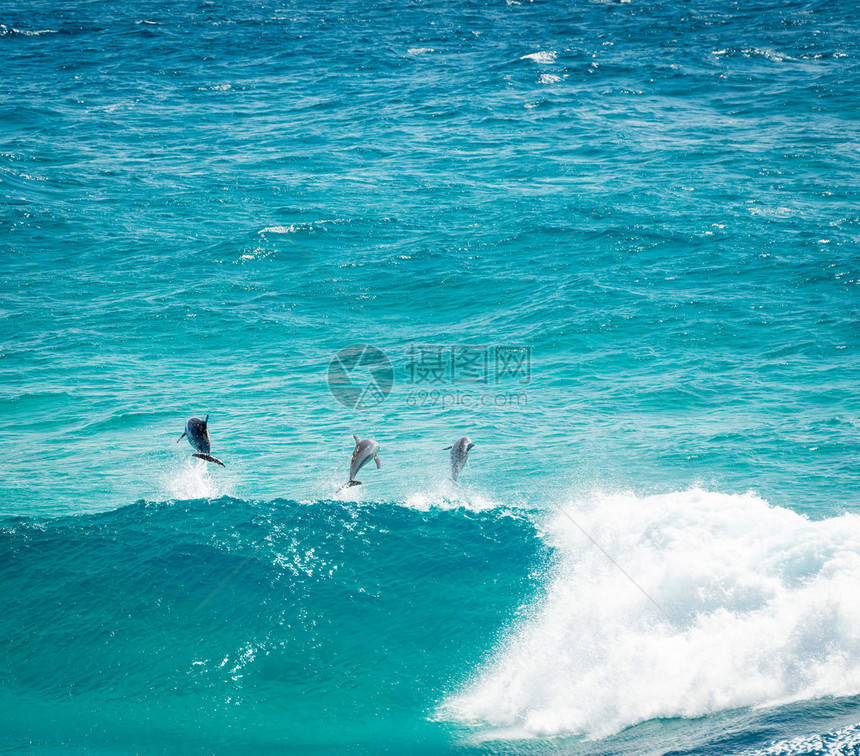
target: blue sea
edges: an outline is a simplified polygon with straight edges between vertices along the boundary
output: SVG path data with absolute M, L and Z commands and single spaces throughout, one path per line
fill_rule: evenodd
M 14 753 L 163 754 L 367 753 L 806 756 L 860 753 L 860 16 L 853 0 L 303 0 L 5 0 L 0 15 L 0 752 Z M 226 467 L 202 461 L 181 434 L 189 417 L 207 417 L 212 452 Z M 370 462 L 347 489 L 354 436 L 378 441 L 380 468 Z M 475 443 L 455 485 L 447 449 L 464 435 Z

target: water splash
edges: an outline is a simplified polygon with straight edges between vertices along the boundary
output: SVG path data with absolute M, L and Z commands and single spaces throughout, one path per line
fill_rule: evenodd
M 161 488 L 164 495 L 169 498 L 182 500 L 215 498 L 223 496 L 232 496 L 236 491 L 239 480 L 237 474 L 229 469 L 215 468 L 211 464 L 199 459 L 189 457 L 167 471 L 161 482 Z

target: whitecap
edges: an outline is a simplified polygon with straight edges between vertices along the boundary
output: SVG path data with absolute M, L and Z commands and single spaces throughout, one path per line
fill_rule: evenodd
M 302 228 L 302 223 L 298 226 L 291 224 L 289 226 L 277 225 L 263 228 L 257 232 L 259 235 L 268 234 L 285 234 L 294 233 Z
M 791 217 L 794 213 L 790 208 L 782 206 L 776 207 L 755 207 L 749 208 L 750 214 L 762 217 L 785 218 Z
M 10 27 L 0 24 L 0 36 L 5 35 L 17 35 L 34 37 L 51 34 L 56 34 L 60 32 L 58 30 L 50 29 L 24 30 Z
M 257 232 L 259 235 L 268 234 L 288 234 L 297 233 L 303 231 L 311 231 L 320 230 L 325 231 L 327 226 L 349 223 L 350 219 L 340 218 L 335 218 L 309 222 L 301 222 L 294 224 L 269 226 L 261 229 Z
M 540 64 L 550 64 L 555 62 L 557 53 L 554 51 L 541 51 L 532 53 L 521 56 L 520 60 L 530 60 Z
M 660 718 L 699 717 L 730 709 L 776 705 L 827 696 L 860 694 L 860 603 L 860 516 L 849 514 L 816 522 L 788 509 L 773 506 L 754 495 L 727 495 L 698 489 L 659 496 L 593 496 L 588 500 L 567 502 L 563 512 L 549 518 L 545 535 L 558 558 L 543 597 L 500 645 L 469 685 L 445 699 L 438 709 L 438 717 L 479 727 L 477 737 L 539 737 L 573 734 L 599 739 L 641 722 Z

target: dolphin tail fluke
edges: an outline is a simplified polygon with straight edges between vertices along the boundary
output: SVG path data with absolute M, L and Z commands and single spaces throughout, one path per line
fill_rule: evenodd
M 214 463 L 223 467 L 227 466 L 222 462 L 213 456 L 209 454 L 199 453 L 195 453 L 191 456 L 202 459 L 209 462 Z
M 183 432 L 183 434 L 178 438 L 176 443 L 179 443 L 187 434 L 187 432 Z

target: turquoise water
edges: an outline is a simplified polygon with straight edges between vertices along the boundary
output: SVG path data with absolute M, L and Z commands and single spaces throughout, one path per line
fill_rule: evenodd
M 854 3 L 837 2 L 354 2 L 54 2 L 0 5 L 0 429 L 1 747 L 98 752 L 409 751 L 487 753 L 856 753 L 860 745 L 860 516 L 860 486 L 858 118 L 860 27 Z M 213 453 L 228 467 L 206 466 L 179 437 L 188 418 L 209 414 Z M 344 491 L 355 434 L 379 441 L 381 466 L 362 469 L 363 486 Z M 476 443 L 457 488 L 448 483 L 448 446 L 465 434 Z M 382 355 L 337 377 L 335 356 Z

